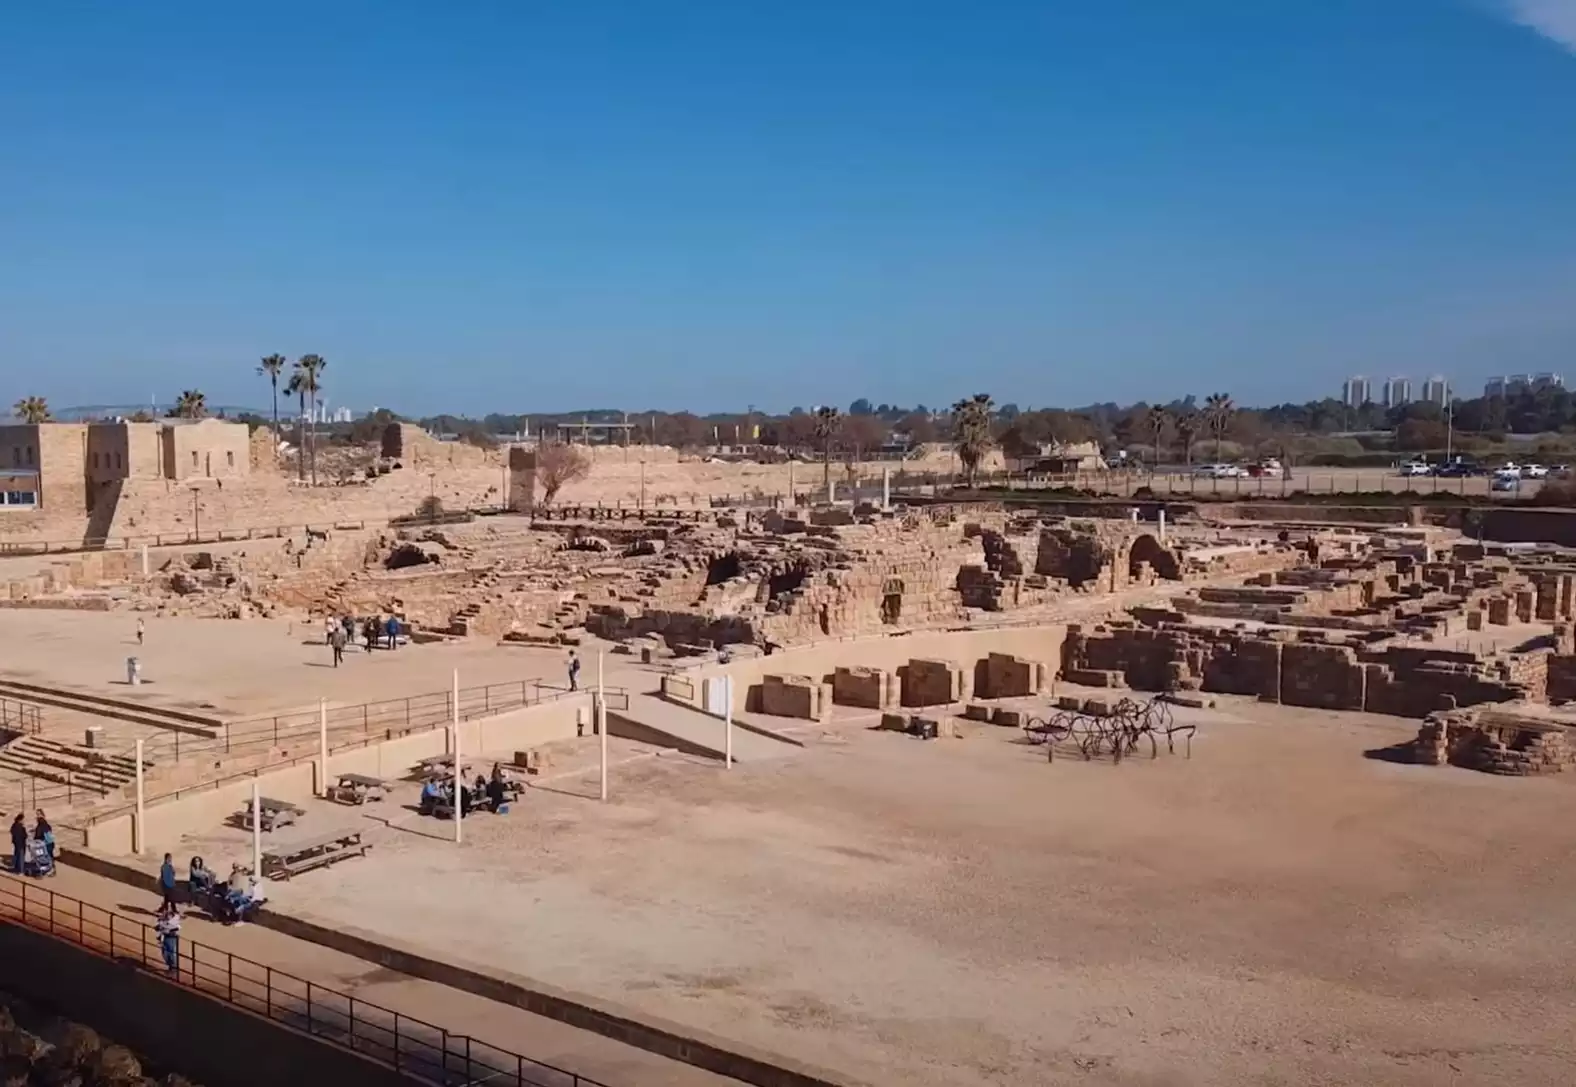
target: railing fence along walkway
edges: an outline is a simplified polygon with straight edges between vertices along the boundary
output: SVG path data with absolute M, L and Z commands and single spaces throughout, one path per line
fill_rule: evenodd
M 0 921 L 23 925 L 111 959 L 131 962 L 181 985 L 383 1064 L 412 1079 L 442 1087 L 608 1087 L 594 1080 L 382 1007 L 195 940 L 180 938 L 176 972 L 167 973 L 158 936 L 153 926 L 10 876 L 0 876 Z

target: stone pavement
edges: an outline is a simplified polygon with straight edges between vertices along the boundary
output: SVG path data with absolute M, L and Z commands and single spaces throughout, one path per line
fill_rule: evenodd
M 738 1081 L 671 1060 L 571 1026 L 459 990 L 403 975 L 379 965 L 254 925 L 225 927 L 191 914 L 183 925 L 183 939 L 228 952 L 382 1007 L 588 1077 L 614 1087 L 737 1087 Z M 37 888 L 69 896 L 136 921 L 150 923 L 157 896 L 109 879 L 62 866 L 58 877 L 36 882 Z

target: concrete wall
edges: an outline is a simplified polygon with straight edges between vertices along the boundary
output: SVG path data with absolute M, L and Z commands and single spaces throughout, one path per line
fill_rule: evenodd
M 590 715 L 590 693 L 543 705 L 461 723 L 462 757 L 506 758 L 515 750 L 576 735 L 577 709 Z M 216 827 L 244 807 L 251 794 L 254 777 L 250 775 L 147 806 L 144 853 L 158 853 L 174 847 L 183 835 Z M 425 731 L 370 745 L 329 754 L 328 774 L 359 773 L 394 779 L 406 777 L 420 759 L 449 752 L 447 729 Z M 254 776 L 263 795 L 301 804 L 314 796 L 316 758 L 304 755 L 297 763 L 261 772 Z M 130 854 L 134 848 L 133 815 L 129 812 L 88 826 L 85 843 L 90 850 L 111 854 Z
M 394 1070 L 161 978 L 135 965 L 119 962 L 14 923 L 0 923 L 0 961 L 6 962 L 6 987 L 36 1004 L 99 1029 L 119 1043 L 199 1082 L 230 1087 L 274 1087 L 282 1083 L 331 1083 L 341 1087 L 408 1087 L 410 1081 Z

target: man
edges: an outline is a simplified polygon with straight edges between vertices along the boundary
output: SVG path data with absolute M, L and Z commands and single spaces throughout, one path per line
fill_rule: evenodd
M 578 684 L 578 678 L 580 671 L 581 663 L 574 650 L 570 650 L 569 655 L 568 669 L 569 687 L 570 691 L 576 691 L 579 689 Z
M 398 618 L 391 613 L 386 622 L 385 627 L 388 645 L 388 649 L 392 650 L 397 649 L 398 636 L 400 625 Z
M 139 646 L 144 645 L 145 631 L 145 621 L 139 617 L 136 624 L 136 639 Z
M 155 931 L 159 938 L 163 959 L 169 976 L 174 977 L 178 976 L 179 964 L 179 935 L 181 918 L 178 907 L 172 902 L 167 902 L 160 907 L 155 920 Z
M 335 625 L 329 634 L 329 640 L 332 650 L 334 667 L 339 667 L 343 659 L 346 640 L 342 626 Z
M 11 826 L 11 838 L 13 849 L 13 871 L 19 876 L 24 874 L 28 835 L 23 815 L 18 812 Z
M 165 853 L 160 870 L 159 883 L 162 896 L 161 905 L 175 906 L 176 902 L 176 889 L 177 885 L 175 869 L 172 860 L 171 854 Z

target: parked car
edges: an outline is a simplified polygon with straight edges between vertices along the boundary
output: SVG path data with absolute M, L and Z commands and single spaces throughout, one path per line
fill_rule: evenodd
M 1433 471 L 1430 465 L 1423 461 L 1409 461 L 1401 464 L 1399 470 L 1400 475 L 1409 477 L 1430 475 Z
M 1515 492 L 1520 490 L 1521 478 L 1519 472 L 1502 472 L 1495 473 L 1490 485 L 1491 492 Z
M 1199 477 L 1219 479 L 1244 477 L 1248 475 L 1247 470 L 1239 466 L 1226 464 L 1209 464 L 1200 466 L 1195 470 L 1194 475 Z
M 1433 473 L 1437 476 L 1454 478 L 1475 476 L 1484 474 L 1483 468 L 1475 463 L 1458 460 L 1436 466 Z
M 1536 479 L 1541 479 L 1547 477 L 1550 471 L 1548 467 L 1537 463 L 1532 463 L 1521 466 L 1520 473 L 1521 478 Z

